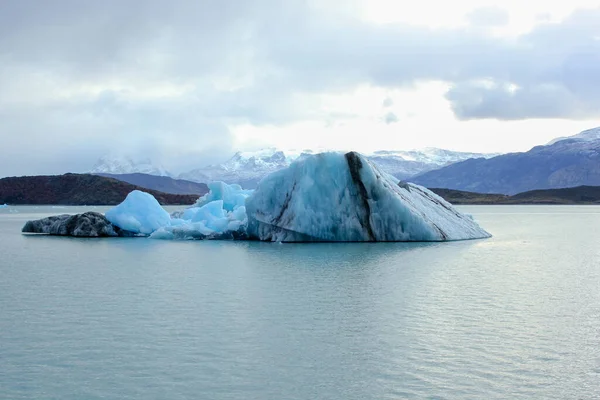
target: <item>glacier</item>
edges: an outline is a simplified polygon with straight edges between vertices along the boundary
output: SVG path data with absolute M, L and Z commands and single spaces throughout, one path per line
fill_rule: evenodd
M 355 152 L 343 153 L 322 153 L 305 157 L 295 161 L 287 168 L 273 173 L 262 179 L 255 190 L 244 190 L 239 185 L 214 182 L 208 184 L 210 191 L 189 208 L 169 215 L 151 195 L 137 191 L 131 192 L 123 203 L 106 212 L 106 218 L 119 229 L 157 239 L 242 239 L 285 242 L 309 242 L 330 241 L 351 242 L 374 241 L 446 241 L 491 237 L 471 218 L 461 213 L 440 197 L 420 186 L 399 181 L 379 168 L 367 158 Z

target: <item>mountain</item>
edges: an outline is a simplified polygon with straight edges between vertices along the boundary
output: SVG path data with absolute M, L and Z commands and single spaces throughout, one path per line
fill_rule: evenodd
M 587 142 L 600 140 L 600 127 L 596 127 L 591 129 L 585 130 L 575 135 L 567 137 L 563 137 L 555 138 L 546 145 L 551 145 L 564 140 L 568 140 L 587 141 Z
M 136 160 L 128 156 L 106 155 L 97 160 L 91 171 L 88 173 L 97 174 L 128 174 L 139 173 L 160 176 L 171 176 L 171 174 L 164 168 L 162 166 L 153 164 L 150 159 Z
M 97 175 L 113 178 L 118 180 L 124 182 L 139 186 L 144 188 L 172 194 L 186 194 L 203 195 L 209 192 L 206 184 L 184 180 L 176 179 L 166 176 L 158 176 L 140 173 L 126 174 L 114 174 L 98 173 Z
M 35 176 L 11 177 L 0 179 L 0 203 L 15 204 L 43 204 L 66 205 L 116 205 L 123 201 L 132 190 L 141 190 L 151 194 L 163 205 L 191 205 L 197 200 L 198 195 L 183 195 L 169 194 L 147 189 L 110 178 L 87 174 L 65 174 L 56 176 Z
M 472 204 L 480 205 L 503 204 L 510 196 L 499 194 L 491 194 L 463 191 L 451 189 L 439 188 L 428 188 L 433 192 L 452 204 L 457 205 L 474 205 Z
M 513 194 L 536 189 L 549 189 L 582 186 L 600 186 L 600 139 L 596 137 L 600 131 L 600 127 L 580 133 L 572 137 L 556 140 L 545 146 L 536 146 L 527 152 L 506 154 L 489 159 L 472 159 L 450 165 L 440 169 L 424 173 L 411 179 L 412 182 L 429 187 L 441 187 L 475 192 Z
M 321 151 L 306 150 L 300 151 L 285 151 L 274 148 L 269 148 L 254 152 L 238 152 L 229 160 L 224 163 L 200 168 L 181 174 L 179 178 L 197 182 L 222 181 L 229 183 L 237 183 L 247 188 L 254 188 L 263 177 L 270 173 L 289 166 L 292 161 Z M 458 152 L 433 148 L 427 148 L 422 150 L 404 151 L 378 151 L 365 155 L 385 171 L 400 179 L 403 179 L 453 163 L 474 157 L 492 157 L 497 154 L 486 154 Z
M 270 173 L 287 167 L 294 159 L 313 152 L 289 152 L 287 156 L 283 151 L 273 148 L 269 148 L 254 152 L 238 152 L 230 159 L 224 163 L 195 169 L 186 173 L 180 174 L 178 178 L 198 182 L 222 181 L 228 183 L 237 183 L 246 188 L 254 188 L 260 179 Z
M 385 171 L 399 179 L 406 179 L 419 174 L 458 162 L 473 158 L 490 158 L 498 155 L 498 153 L 492 154 L 461 152 L 454 151 L 435 148 L 426 148 L 421 150 L 399 151 L 377 151 L 366 156 Z
M 564 188 L 558 189 L 536 190 L 520 193 L 508 198 L 506 203 L 517 204 L 600 204 L 600 187 L 596 186 L 579 186 L 577 187 Z
M 600 186 L 579 186 L 570 188 L 538 190 L 528 191 L 511 196 L 496 194 L 487 194 L 470 192 L 448 189 L 439 189 L 435 188 L 429 189 L 454 205 L 469 204 L 487 205 L 494 204 L 544 204 L 548 205 L 553 204 L 561 205 L 572 204 L 600 204 Z

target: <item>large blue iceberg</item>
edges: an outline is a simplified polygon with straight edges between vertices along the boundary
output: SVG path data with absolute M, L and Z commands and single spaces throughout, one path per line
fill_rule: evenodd
M 377 241 L 441 241 L 485 238 L 491 236 L 468 216 L 461 213 L 440 197 L 423 187 L 409 183 L 400 182 L 380 169 L 358 153 L 322 153 L 298 160 L 289 167 L 265 177 L 254 191 L 242 189 L 239 185 L 229 185 L 219 182 L 209 184 L 210 192 L 188 209 L 169 215 L 148 193 L 132 192 L 124 202 L 106 213 L 106 218 L 119 228 L 158 239 L 251 239 L 268 241 L 297 242 L 337 241 L 350 242 Z

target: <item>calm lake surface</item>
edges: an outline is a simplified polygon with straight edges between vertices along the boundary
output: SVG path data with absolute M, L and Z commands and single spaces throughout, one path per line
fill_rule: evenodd
M 284 244 L 204 241 L 170 242 L 142 239 L 80 239 L 21 235 L 20 229 L 26 220 L 54 214 L 80 212 L 94 208 L 9 207 L 0 209 L 0 399 L 10 399 L 516 399 L 600 399 L 600 206 L 474 206 L 461 208 L 495 236 L 488 240 L 431 244 Z

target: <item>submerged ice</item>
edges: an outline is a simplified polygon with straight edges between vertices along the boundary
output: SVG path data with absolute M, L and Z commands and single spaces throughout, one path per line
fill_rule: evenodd
M 401 183 L 378 168 L 358 153 L 321 153 L 295 162 L 289 167 L 269 175 L 260 182 L 256 190 L 244 190 L 239 186 L 216 182 L 208 184 L 210 191 L 189 208 L 169 215 L 150 194 L 137 191 L 130 193 L 125 201 L 106 213 L 106 219 L 121 229 L 159 239 L 252 239 L 272 241 L 440 241 L 482 238 L 491 236 L 469 217 L 461 213 L 440 197 L 420 186 L 408 183 Z

